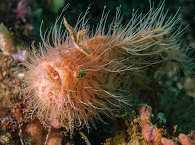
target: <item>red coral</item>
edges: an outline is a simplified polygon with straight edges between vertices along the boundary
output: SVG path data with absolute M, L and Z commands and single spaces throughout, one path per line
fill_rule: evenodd
M 162 139 L 162 132 L 155 126 L 151 124 L 149 120 L 152 115 L 151 112 L 151 108 L 148 106 L 145 105 L 141 107 L 139 111 L 140 115 L 141 124 L 142 130 L 142 135 L 146 141 L 155 144 L 153 145 L 158 145 L 160 142 L 161 137 Z
M 177 145 L 173 140 L 169 139 L 163 137 L 161 140 L 161 143 L 164 145 Z
M 192 141 L 189 136 L 186 135 L 181 133 L 179 136 L 179 139 L 182 145 L 194 145 L 194 143 L 192 143 Z
M 140 118 L 142 123 L 148 122 L 148 121 L 150 118 L 152 114 L 151 113 L 151 107 L 147 106 L 148 105 L 144 105 L 142 106 L 141 106 L 139 110 Z

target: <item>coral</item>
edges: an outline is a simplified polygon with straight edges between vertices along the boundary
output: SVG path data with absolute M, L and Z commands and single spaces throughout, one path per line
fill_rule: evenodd
M 182 134 L 179 134 L 178 138 L 180 138 L 175 140 L 177 140 L 181 143 L 179 144 L 185 145 L 194 145 L 195 144 L 195 140 L 191 137 L 181 133 Z M 165 145 L 178 145 L 178 143 L 175 141 L 171 139 L 163 138 L 162 137 L 161 142 L 162 144 Z
M 182 145 L 193 145 L 195 142 L 193 144 L 190 138 L 186 135 L 184 134 L 180 134 L 179 137 L 179 139 Z
M 165 138 L 162 138 L 161 141 L 162 144 L 165 145 L 176 145 L 176 144 L 173 140 Z
M 142 106 L 139 111 L 141 123 L 142 131 L 142 135 L 145 140 L 150 143 L 155 145 L 159 145 L 160 143 L 160 141 L 162 137 L 162 131 L 155 126 L 150 123 L 149 119 L 150 119 L 152 114 L 151 113 L 151 108 L 147 106 Z
M 24 61 L 26 57 L 26 51 L 22 46 L 16 45 L 14 41 L 13 40 L 11 33 L 4 24 L 1 23 L 0 26 L 0 48 L 3 52 L 3 53 L 7 55 L 11 55 L 14 59 L 20 61 Z
M 13 11 L 17 18 L 21 19 L 21 20 L 25 21 L 25 17 L 27 16 L 28 12 L 27 3 L 28 5 L 28 0 L 20 0 L 17 5 L 17 8 L 13 10 Z

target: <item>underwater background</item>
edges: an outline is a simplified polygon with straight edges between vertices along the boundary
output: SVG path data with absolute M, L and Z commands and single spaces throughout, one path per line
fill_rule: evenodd
M 25 107 L 20 96 L 20 90 L 23 85 L 21 81 L 23 74 L 22 72 L 25 68 L 21 66 L 19 62 L 23 61 L 23 49 L 31 49 L 32 43 L 36 47 L 41 40 L 40 33 L 41 22 L 42 24 L 42 31 L 43 33 L 54 25 L 57 17 L 62 13 L 62 17 L 66 17 L 71 26 L 75 25 L 80 14 L 85 12 L 89 8 L 89 12 L 87 16 L 88 22 L 91 26 L 95 26 L 99 21 L 102 15 L 104 8 L 110 12 L 110 16 L 114 17 L 116 13 L 116 9 L 120 9 L 123 17 L 122 23 L 126 24 L 134 12 L 142 13 L 146 14 L 150 10 L 150 6 L 158 7 L 163 2 L 159 0 L 130 0 L 59 0 L 1 0 L 0 3 L 0 144 L 5 145 L 18 145 L 22 144 L 27 145 L 42 145 L 48 134 L 48 130 L 42 127 L 39 121 L 35 120 L 32 124 L 28 125 L 29 119 L 23 120 L 26 112 Z M 178 12 L 182 20 L 178 23 L 184 27 L 181 42 L 181 51 L 190 58 L 190 62 L 179 66 L 174 60 L 168 65 L 160 67 L 158 70 L 151 70 L 154 75 L 152 78 L 147 78 L 155 81 L 158 86 L 151 86 L 151 98 L 138 98 L 135 101 L 137 105 L 146 104 L 152 108 L 152 117 L 148 120 L 163 132 L 162 134 L 167 138 L 177 140 L 180 133 L 189 134 L 195 129 L 195 0 L 165 0 L 165 10 L 169 10 L 167 15 L 173 15 Z M 71 138 L 63 130 L 54 129 L 50 136 L 57 142 L 53 142 L 54 145 L 82 145 L 86 144 L 98 145 L 102 144 L 107 145 L 134 145 L 156 144 L 142 137 L 139 117 L 139 113 L 137 106 L 129 112 L 126 112 L 127 115 L 110 118 L 104 117 L 105 123 L 97 122 L 95 127 L 88 130 L 84 128 L 79 129 Z M 107 23 L 111 22 L 112 18 L 108 17 Z M 86 135 L 81 135 L 80 131 L 84 132 Z M 68 4 L 68 6 L 63 12 L 63 10 Z M 15 55 L 15 52 L 19 52 L 19 54 Z M 82 139 L 87 136 L 88 139 Z M 89 139 L 90 143 L 86 141 Z

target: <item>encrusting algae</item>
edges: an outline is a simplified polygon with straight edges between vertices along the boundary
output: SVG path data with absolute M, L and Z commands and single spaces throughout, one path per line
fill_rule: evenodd
M 57 128 L 65 127 L 72 135 L 75 128 L 79 128 L 84 126 L 89 127 L 94 124 L 94 119 L 102 120 L 102 115 L 113 116 L 122 112 L 131 106 L 131 102 L 134 98 L 143 96 L 143 91 L 146 98 L 151 95 L 152 88 L 149 85 L 156 82 L 147 78 L 153 78 L 154 72 L 164 62 L 174 59 L 179 61 L 183 61 L 183 55 L 179 51 L 179 38 L 182 32 L 177 15 L 170 17 L 167 16 L 167 12 L 164 12 L 164 3 L 156 9 L 150 9 L 149 13 L 145 15 L 134 13 L 128 24 L 122 25 L 122 18 L 118 9 L 112 22 L 108 26 L 107 21 L 109 14 L 104 12 L 95 32 L 90 29 L 86 19 L 87 11 L 83 17 L 79 19 L 74 29 L 69 25 L 66 19 L 64 19 L 64 25 L 68 31 L 62 32 L 56 28 L 59 18 L 54 27 L 45 38 L 42 37 L 43 43 L 40 47 L 40 54 L 36 54 L 32 56 L 25 62 L 25 66 L 28 68 L 25 74 L 25 79 L 26 86 L 25 90 L 27 103 L 31 108 L 34 115 L 43 123 L 50 127 Z M 52 38 L 50 43 L 50 36 Z

